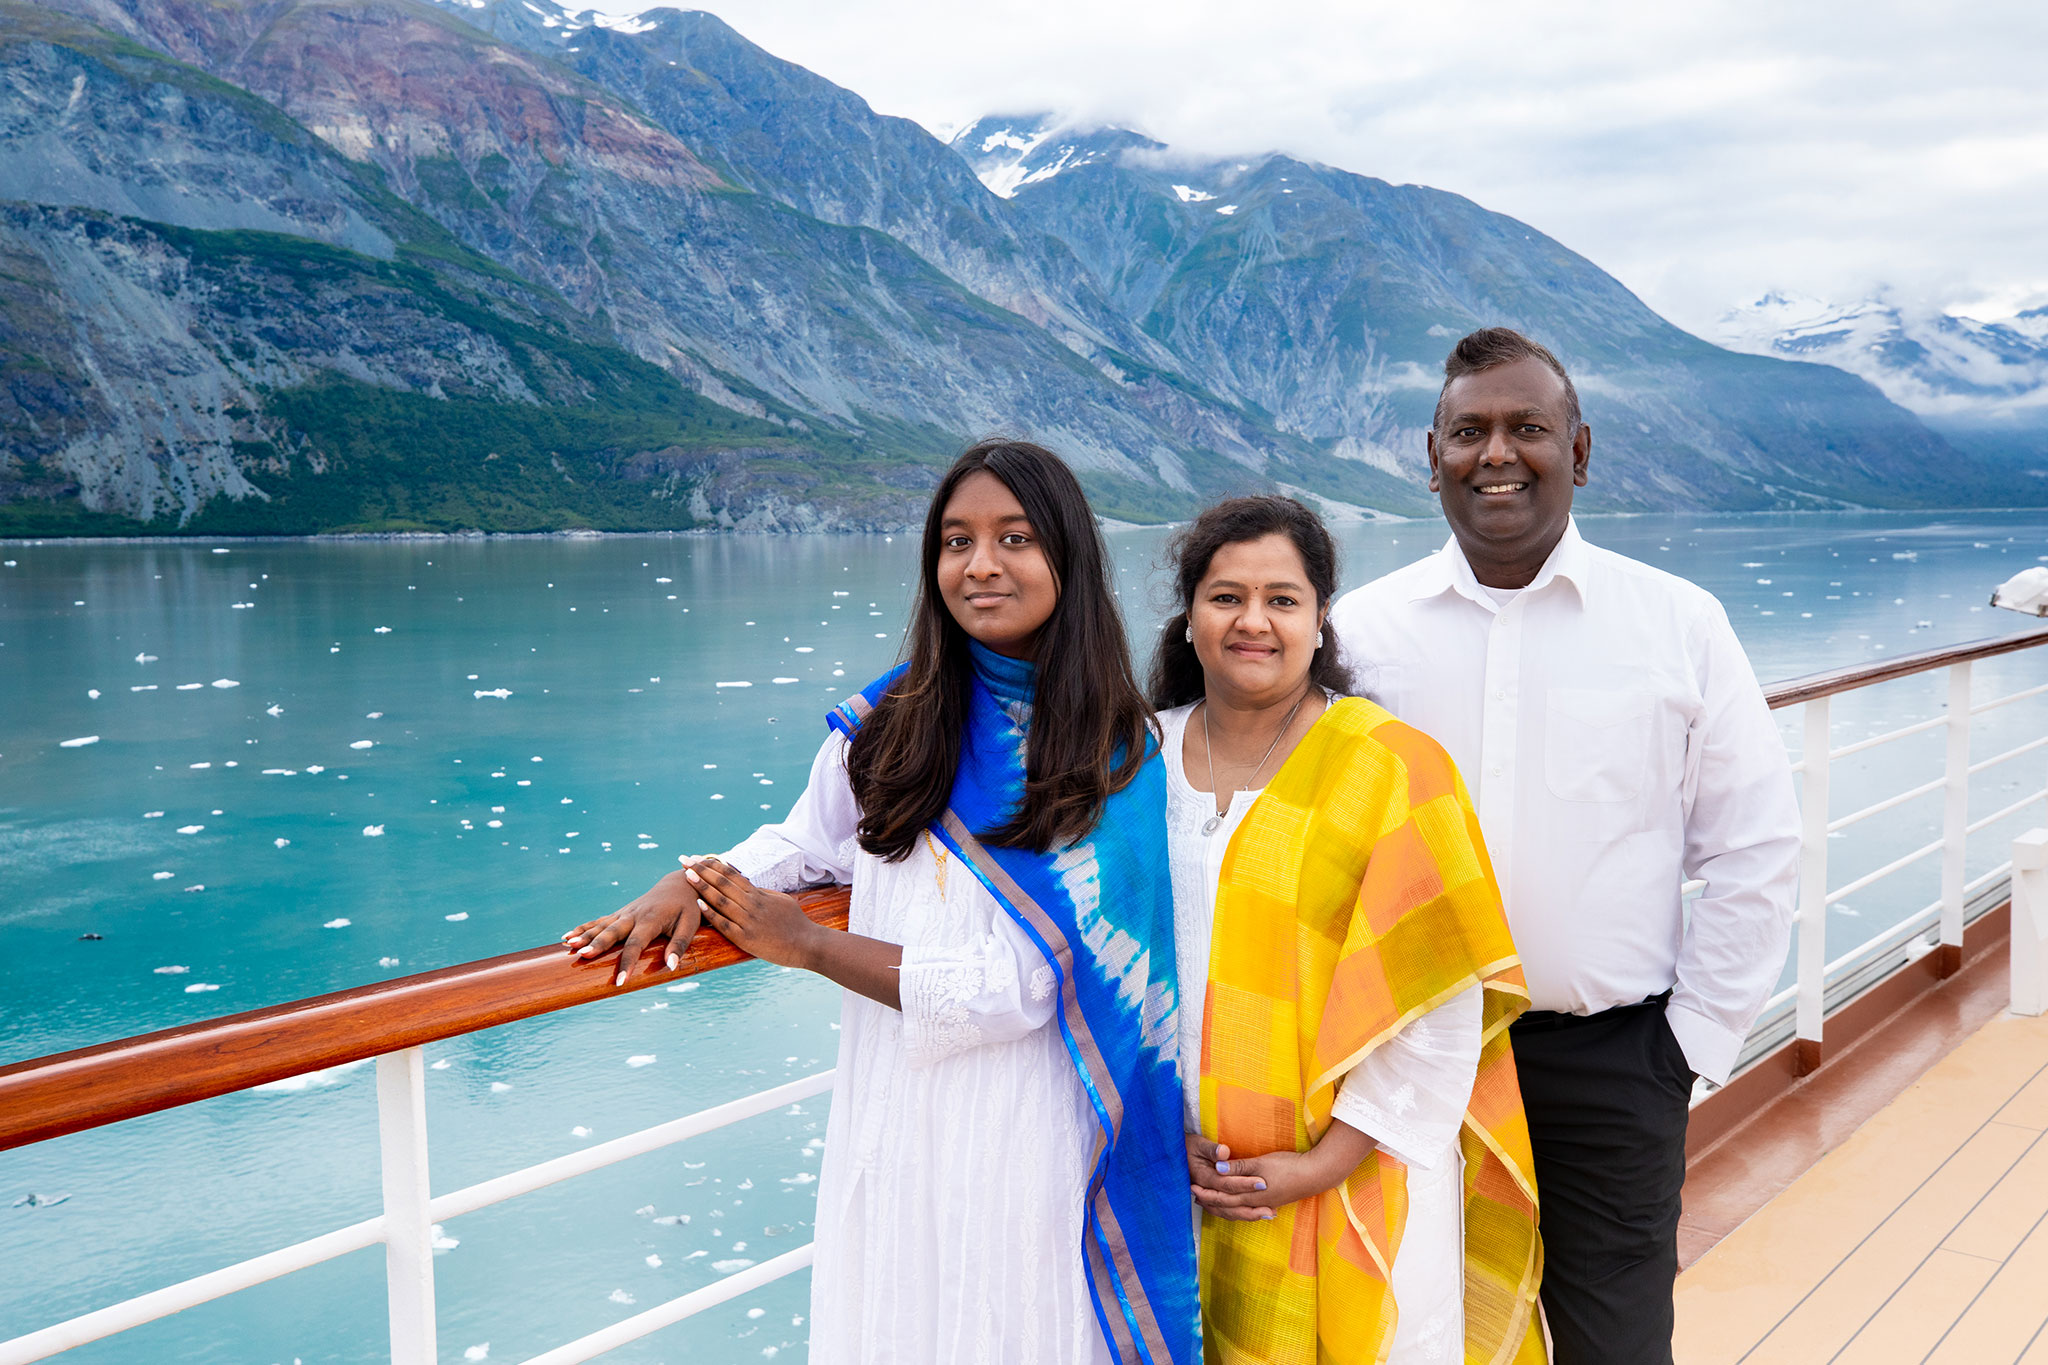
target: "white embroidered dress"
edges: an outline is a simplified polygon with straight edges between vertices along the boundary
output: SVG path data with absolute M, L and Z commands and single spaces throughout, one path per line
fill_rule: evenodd
M 888 863 L 857 847 L 858 812 L 845 770 L 846 738 L 834 732 L 815 759 L 809 783 L 784 821 L 763 827 L 723 857 L 758 885 L 784 891 L 827 882 L 851 884 L 850 931 L 903 946 L 900 1013 L 848 990 L 843 997 L 839 1056 L 819 1188 L 810 1328 L 811 1365 L 1084 1365 L 1112 1360 L 1094 1315 L 1082 1254 L 1083 1199 L 1098 1126 L 1052 1016 L 1056 1002 L 1052 968 L 970 870 L 927 838 L 900 862 Z
M 1408 1165 L 1410 1208 L 1391 1283 L 1399 1315 L 1389 1365 L 1429 1365 L 1463 1361 L 1463 1164 L 1457 1139 L 1473 1086 L 1482 1042 L 1482 987 L 1474 986 L 1410 1023 L 1345 1076 L 1332 1110 L 1335 1117 L 1375 1138 L 1382 1152 Z M 1228 842 L 1260 792 L 1238 791 L 1214 829 L 1203 829 L 1217 814 L 1213 797 L 1192 787 L 1183 765 L 1184 730 L 1195 707 L 1185 706 L 1160 714 L 1168 778 L 1168 831 L 1180 990 L 1181 1057 L 1200 1058 L 1215 898 Z M 1188 1130 L 1199 1128 L 1199 1065 L 1182 1067 Z

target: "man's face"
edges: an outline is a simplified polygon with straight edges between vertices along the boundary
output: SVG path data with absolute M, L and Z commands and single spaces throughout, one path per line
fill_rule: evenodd
M 1527 358 L 1454 379 L 1444 394 L 1444 421 L 1429 435 L 1430 488 L 1440 495 L 1446 519 L 1481 581 L 1497 587 L 1523 586 L 1534 576 L 1566 528 L 1575 487 L 1586 484 L 1591 442 L 1590 427 L 1568 427 L 1564 381 L 1539 360 Z M 1521 579 L 1517 582 L 1490 582 L 1489 575 Z

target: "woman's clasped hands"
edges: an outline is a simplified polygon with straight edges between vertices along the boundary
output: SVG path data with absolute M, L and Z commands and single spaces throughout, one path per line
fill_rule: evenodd
M 1321 1194 L 1343 1181 L 1373 1148 L 1371 1139 L 1340 1121 L 1308 1152 L 1277 1151 L 1254 1157 L 1233 1157 L 1229 1147 L 1194 1133 L 1186 1135 L 1188 1163 L 1194 1199 L 1205 1212 L 1237 1221 L 1271 1220 L 1280 1207 Z

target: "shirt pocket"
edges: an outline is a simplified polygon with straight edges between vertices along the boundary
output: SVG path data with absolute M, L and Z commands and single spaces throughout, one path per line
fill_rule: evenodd
M 1612 804 L 1640 799 L 1651 746 L 1651 706 L 1648 694 L 1623 690 L 1555 688 L 1548 693 L 1545 742 L 1545 776 L 1551 795 L 1566 801 Z

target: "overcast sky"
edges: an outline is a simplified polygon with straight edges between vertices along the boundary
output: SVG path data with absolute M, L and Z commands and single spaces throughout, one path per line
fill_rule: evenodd
M 1138 128 L 1178 147 L 1222 154 L 1277 149 L 1376 177 L 1449 189 L 1527 222 L 1594 260 L 1679 324 L 1705 332 L 1726 309 L 1772 288 L 1850 303 L 1875 294 L 1988 319 L 2048 303 L 2048 5 L 2038 0 L 1964 0 L 1963 4 L 1693 0 L 1676 5 L 1345 0 L 1031 0 L 716 0 L 707 7 L 755 42 L 863 95 L 878 111 L 910 117 L 943 134 L 985 112 L 1047 109 Z M 651 7 L 646 0 L 605 0 L 600 8 L 622 15 Z

